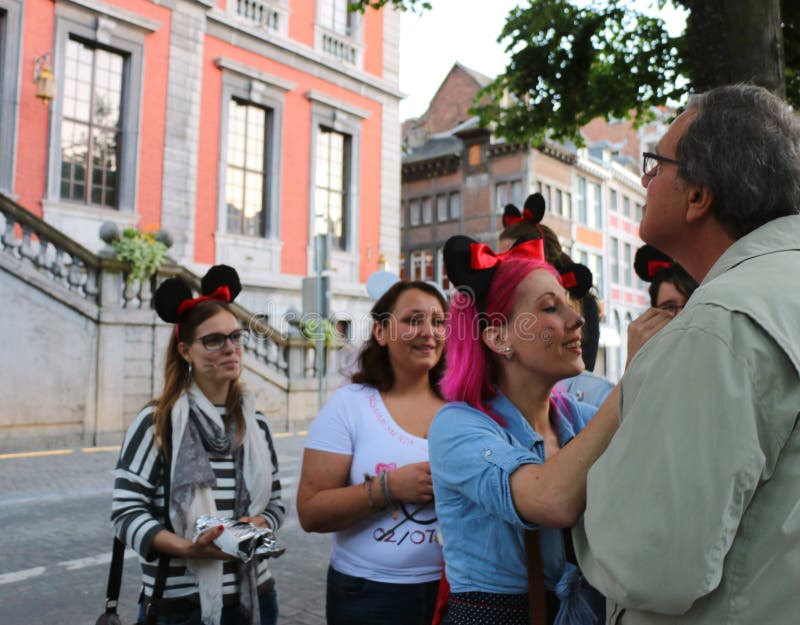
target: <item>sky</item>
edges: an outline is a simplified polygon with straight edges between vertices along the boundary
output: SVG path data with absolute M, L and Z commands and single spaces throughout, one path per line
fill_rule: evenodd
M 401 14 L 400 50 L 400 90 L 408 96 L 400 102 L 400 120 L 419 116 L 424 113 L 432 97 L 452 66 L 457 61 L 492 78 L 506 69 L 506 58 L 503 45 L 496 42 L 509 10 L 519 4 L 521 0 L 431 0 L 432 8 L 421 15 L 408 12 Z M 663 14 L 671 32 L 680 31 L 685 21 L 684 14 L 666 10 Z M 640 5 L 648 5 L 650 0 L 633 0 Z

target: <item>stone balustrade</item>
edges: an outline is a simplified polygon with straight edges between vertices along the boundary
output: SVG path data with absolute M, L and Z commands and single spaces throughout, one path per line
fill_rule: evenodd
M 0 426 L 5 433 L 0 450 L 70 445 L 117 443 L 139 409 L 159 392 L 163 381 L 163 356 L 172 328 L 159 320 L 151 306 L 155 286 L 168 277 L 181 276 L 198 292 L 201 279 L 184 267 L 169 262 L 152 277 L 143 281 L 130 280 L 130 266 L 116 259 L 111 245 L 94 254 L 0 193 L 0 298 L 9 303 L 1 332 L 14 369 L 0 377 L 0 393 L 5 398 L 0 411 Z M 252 337 L 244 349 L 244 379 L 257 396 L 257 405 L 279 429 L 300 429 L 319 411 L 316 346 L 291 325 L 286 333 L 234 302 L 231 309 Z M 326 349 L 325 369 L 331 379 L 323 384 L 333 389 L 336 377 L 336 349 Z M 115 236 L 113 228 L 103 226 L 101 237 L 109 245 Z

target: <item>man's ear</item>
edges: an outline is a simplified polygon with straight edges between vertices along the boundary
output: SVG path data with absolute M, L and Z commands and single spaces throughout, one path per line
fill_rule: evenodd
M 508 339 L 507 330 L 505 326 L 493 325 L 489 325 L 482 331 L 481 338 L 483 342 L 490 350 L 499 355 L 502 355 L 510 346 Z
M 700 220 L 711 214 L 711 209 L 713 202 L 713 194 L 708 187 L 700 185 L 689 185 L 687 189 L 688 196 L 687 201 L 686 222 L 692 223 Z

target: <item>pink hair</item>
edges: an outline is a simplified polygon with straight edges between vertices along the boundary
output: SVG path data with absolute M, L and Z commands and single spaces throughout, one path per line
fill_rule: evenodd
M 483 327 L 479 320 L 479 314 L 472 298 L 462 293 L 456 293 L 450 311 L 446 347 L 446 369 L 440 385 L 444 398 L 449 401 L 463 401 L 487 414 L 504 427 L 505 421 L 484 403 L 498 395 L 495 385 L 498 371 L 495 354 L 482 342 L 481 335 Z M 490 323 L 503 323 L 508 319 L 515 300 L 518 286 L 527 275 L 536 270 L 547 270 L 558 279 L 558 272 L 549 264 L 540 260 L 508 260 L 500 263 L 492 280 L 486 300 L 486 320 Z

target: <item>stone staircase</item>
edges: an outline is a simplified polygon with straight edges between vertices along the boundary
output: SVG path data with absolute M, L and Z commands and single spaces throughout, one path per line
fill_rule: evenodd
M 197 289 L 200 278 L 184 267 L 168 263 L 152 279 L 141 282 L 129 280 L 129 266 L 104 251 L 96 255 L 0 193 L 0 327 L 3 349 L 0 371 L 0 452 L 66 446 L 117 444 L 138 410 L 161 390 L 162 358 L 172 327 L 160 321 L 151 307 L 154 286 L 167 277 L 180 275 Z M 246 345 L 244 379 L 277 432 L 304 428 L 318 411 L 319 395 L 315 346 L 294 327 L 285 333 L 235 303 L 232 309 L 254 338 Z M 326 369 L 331 374 L 323 380 L 323 388 L 333 387 L 338 379 L 335 350 L 325 349 Z

